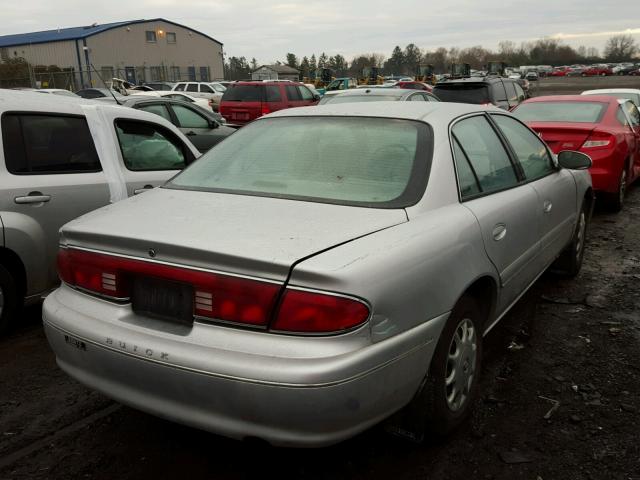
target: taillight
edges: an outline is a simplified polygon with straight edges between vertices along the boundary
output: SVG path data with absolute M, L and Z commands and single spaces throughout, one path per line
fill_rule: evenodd
M 583 144 L 581 148 L 592 149 L 605 149 L 615 145 L 615 137 L 609 133 L 603 132 L 593 132 Z
M 265 102 L 261 103 L 261 115 L 266 115 L 272 112 L 270 108 L 268 103 L 263 103 Z
M 272 330 L 306 333 L 328 333 L 344 331 L 363 324 L 369 318 L 369 309 L 363 302 L 347 297 L 301 290 L 287 289 L 284 294 L 277 316 L 272 326 Z
M 194 293 L 193 302 L 195 315 L 224 321 L 241 323 L 266 327 L 280 290 L 280 284 L 177 266 L 73 249 L 61 248 L 58 254 L 58 269 L 60 277 L 64 282 L 74 287 L 114 299 L 127 300 L 131 295 L 131 287 L 136 277 L 152 277 L 178 282 L 192 286 Z

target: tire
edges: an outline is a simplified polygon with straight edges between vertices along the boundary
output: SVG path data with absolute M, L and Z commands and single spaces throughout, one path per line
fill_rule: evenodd
M 473 297 L 465 296 L 460 299 L 454 308 L 441 334 L 429 368 L 428 376 L 420 397 L 425 409 L 425 430 L 441 436 L 447 435 L 461 425 L 470 413 L 472 404 L 477 392 L 481 368 L 482 348 L 482 334 L 481 330 L 483 317 L 481 307 Z M 456 360 L 452 359 L 450 352 L 455 349 L 458 354 L 457 367 L 462 376 L 456 379 L 455 372 Z
M 621 211 L 624 205 L 624 201 L 626 192 L 626 181 L 627 177 L 626 166 L 622 169 L 619 179 L 617 193 L 607 193 L 604 197 L 606 208 L 610 211 L 615 213 Z
M 588 229 L 588 215 L 587 206 L 584 201 L 583 203 L 570 244 L 562 253 L 556 261 L 553 268 L 568 276 L 575 277 L 579 272 L 583 262 Z
M 12 275 L 4 267 L 0 265 L 0 335 L 1 335 L 7 332 L 15 319 L 19 310 L 19 304 L 17 290 L 15 281 Z

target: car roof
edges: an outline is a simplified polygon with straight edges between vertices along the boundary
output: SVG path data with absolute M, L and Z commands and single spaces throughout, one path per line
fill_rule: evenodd
M 294 81 L 272 80 L 266 81 L 261 81 L 258 80 L 254 81 L 237 81 L 232 83 L 232 85 L 304 85 L 302 82 Z
M 522 103 L 551 102 L 588 102 L 611 103 L 617 103 L 617 99 L 614 97 L 603 95 L 551 95 L 547 96 L 543 96 L 531 98 Z
M 476 83 L 480 84 L 487 83 L 493 83 L 499 80 L 514 80 L 495 76 L 489 76 L 487 77 L 473 77 L 455 78 L 451 78 L 443 80 L 437 82 L 435 86 L 457 83 Z
M 622 88 L 612 88 L 610 89 L 601 89 L 587 90 L 582 92 L 581 95 L 596 95 L 599 93 L 605 94 L 608 93 L 629 93 L 640 94 L 640 89 Z
M 338 95 L 341 96 L 389 96 L 401 97 L 407 94 L 414 93 L 418 92 L 418 90 L 411 89 L 389 88 L 361 88 L 359 89 L 354 89 L 341 91 Z
M 491 105 L 487 106 L 471 104 L 447 102 L 382 102 L 363 102 L 334 104 L 330 103 L 322 105 L 281 110 L 260 118 L 316 116 L 351 116 L 389 118 L 425 121 L 436 120 L 447 124 L 454 119 L 467 114 L 488 111 L 506 113 L 505 111 Z

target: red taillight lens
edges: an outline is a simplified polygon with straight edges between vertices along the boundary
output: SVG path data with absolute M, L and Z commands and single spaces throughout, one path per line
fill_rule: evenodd
M 615 144 L 615 137 L 609 133 L 603 132 L 593 132 L 583 144 L 581 148 L 590 150 L 597 149 L 605 149 L 612 148 Z
M 194 315 L 220 320 L 262 326 L 267 326 L 270 315 L 274 307 L 280 288 L 279 284 L 181 267 L 73 249 L 60 249 L 58 256 L 58 270 L 61 279 L 69 285 L 112 298 L 127 299 L 131 296 L 131 286 L 136 277 L 153 277 L 191 285 L 194 291 Z
M 327 333 L 343 331 L 353 328 L 365 322 L 369 316 L 369 308 L 363 303 L 357 300 L 340 296 L 297 290 L 287 289 L 285 293 L 275 321 L 272 326 L 273 330 L 307 333 Z
M 262 103 L 261 106 L 261 115 L 266 115 L 272 112 L 271 111 L 271 110 L 268 103 Z

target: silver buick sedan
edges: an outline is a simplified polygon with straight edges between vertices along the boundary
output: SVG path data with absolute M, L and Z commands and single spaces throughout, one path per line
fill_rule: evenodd
M 468 413 L 478 384 L 483 337 L 551 264 L 573 276 L 580 270 L 593 199 L 587 156 L 573 151 L 554 156 L 538 136 L 504 110 L 474 105 L 420 102 L 372 103 L 290 109 L 263 117 L 223 141 L 164 186 L 88 214 L 62 227 L 58 266 L 62 286 L 46 298 L 43 311 L 46 334 L 62 369 L 80 382 L 139 410 L 237 439 L 258 438 L 282 446 L 320 446 L 340 442 L 402 410 L 414 430 L 447 433 L 459 425 Z

